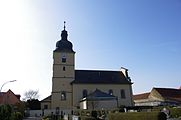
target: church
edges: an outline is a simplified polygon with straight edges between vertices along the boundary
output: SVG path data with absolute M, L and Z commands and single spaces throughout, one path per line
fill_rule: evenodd
M 121 70 L 116 71 L 104 70 L 75 70 L 75 52 L 73 49 L 73 45 L 68 39 L 68 34 L 65 28 L 65 22 L 64 24 L 64 28 L 61 34 L 61 40 L 57 41 L 56 48 L 53 52 L 53 69 L 52 86 L 52 90 L 51 95 L 41 101 L 41 109 L 69 110 L 84 109 L 112 109 L 117 108 L 121 106 L 134 106 L 132 95 L 133 97 L 132 90 L 132 83 L 130 78 L 128 74 L 128 69 L 122 67 Z

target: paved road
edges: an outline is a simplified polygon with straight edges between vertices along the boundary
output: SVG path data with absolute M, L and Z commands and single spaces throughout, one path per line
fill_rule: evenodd
M 27 117 L 29 118 L 25 118 L 22 120 L 43 120 L 39 117 Z

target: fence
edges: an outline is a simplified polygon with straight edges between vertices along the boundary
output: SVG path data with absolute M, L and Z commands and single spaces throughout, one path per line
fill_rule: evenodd
M 26 113 L 28 116 L 33 117 L 47 116 L 50 115 L 68 115 L 72 113 L 72 110 L 61 110 L 61 108 L 58 112 L 56 109 L 46 109 L 42 110 L 27 110 Z

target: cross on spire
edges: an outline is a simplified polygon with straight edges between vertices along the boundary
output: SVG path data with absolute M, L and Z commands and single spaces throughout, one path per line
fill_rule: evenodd
M 66 21 L 64 21 L 64 31 L 66 27 L 65 26 Z

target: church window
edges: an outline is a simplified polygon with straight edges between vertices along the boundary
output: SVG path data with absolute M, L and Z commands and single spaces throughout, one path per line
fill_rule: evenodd
M 87 97 L 87 90 L 85 88 L 83 91 L 83 98 Z
M 125 91 L 124 89 L 121 89 L 121 98 L 124 99 L 126 98 Z
M 65 71 L 65 65 L 63 68 L 63 71 Z
M 109 95 L 113 95 L 113 90 L 111 88 L 109 91 Z
M 61 93 L 61 100 L 66 100 L 66 93 L 67 92 L 63 91 Z

